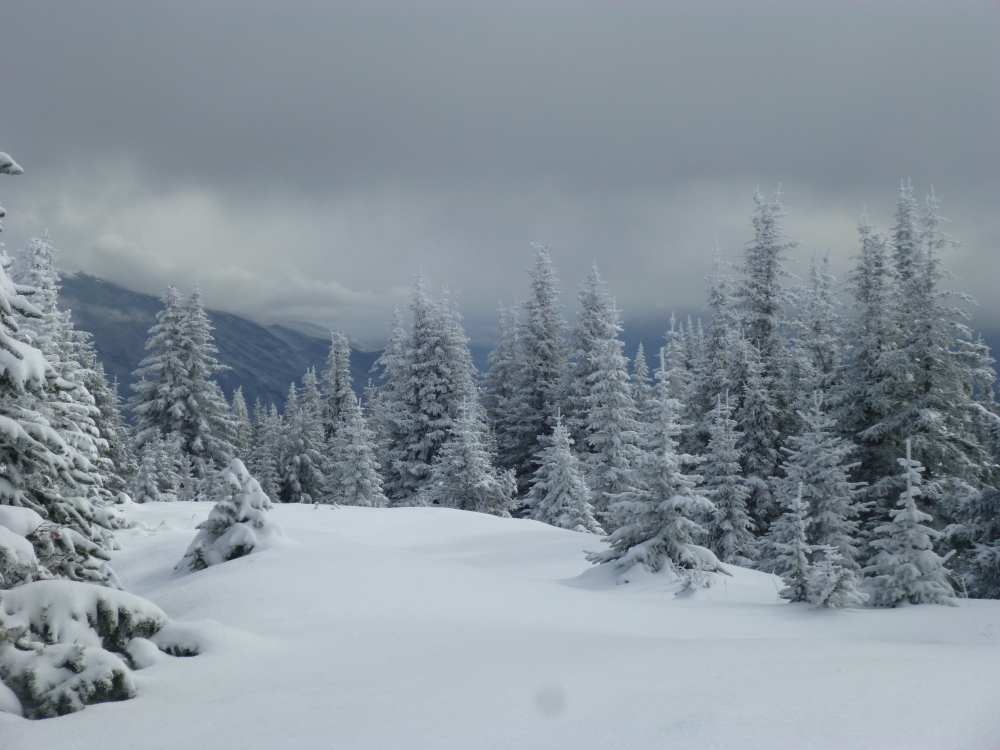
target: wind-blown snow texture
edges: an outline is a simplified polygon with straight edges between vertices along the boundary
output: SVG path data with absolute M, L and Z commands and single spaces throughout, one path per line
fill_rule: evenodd
M 598 538 L 529 521 L 446 509 L 276 506 L 270 513 L 288 537 L 263 542 L 252 554 L 190 575 L 172 572 L 211 505 L 180 502 L 125 506 L 133 527 L 116 532 L 124 547 L 111 560 L 127 589 L 154 602 L 174 621 L 156 635 L 201 652 L 193 659 L 154 658 L 150 668 L 135 672 L 136 699 L 88 707 L 73 715 L 33 722 L 0 712 L 0 746 L 5 750 L 143 748 L 300 748 L 484 748 L 684 748 L 979 749 L 996 748 L 1000 730 L 1000 601 L 960 601 L 957 607 L 929 605 L 835 612 L 778 602 L 779 581 L 772 576 L 729 566 L 710 588 L 684 593 L 672 574 L 590 566 L 582 553 L 603 548 Z

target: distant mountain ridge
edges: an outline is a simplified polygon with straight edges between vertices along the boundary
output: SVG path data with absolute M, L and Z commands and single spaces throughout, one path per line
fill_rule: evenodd
M 291 382 L 298 382 L 308 367 L 315 367 L 320 378 L 330 349 L 330 341 L 321 328 L 309 324 L 295 325 L 298 330 L 278 325 L 263 326 L 241 317 L 220 311 L 205 310 L 214 328 L 215 345 L 219 348 L 218 360 L 231 369 L 214 377 L 230 401 L 236 388 L 241 386 L 250 410 L 258 397 L 265 406 L 273 403 L 282 408 Z M 132 374 L 146 354 L 145 345 L 149 330 L 156 322 L 155 316 L 162 308 L 162 301 L 156 296 L 131 291 L 110 282 L 82 273 L 63 276 L 59 302 L 61 309 L 70 309 L 76 329 L 89 332 L 109 379 L 118 378 L 120 395 L 126 399 L 133 393 L 128 386 L 136 380 Z M 351 370 L 356 392 L 360 393 L 367 384 L 370 368 L 381 352 L 357 348 L 357 342 L 352 341 Z

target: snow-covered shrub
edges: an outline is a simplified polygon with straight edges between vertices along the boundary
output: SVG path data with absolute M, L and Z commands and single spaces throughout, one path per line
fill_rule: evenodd
M 5 592 L 0 600 L 0 680 L 16 695 L 22 713 L 29 718 L 46 718 L 76 711 L 91 703 L 128 699 L 136 694 L 130 671 L 129 647 L 133 639 L 146 639 L 155 634 L 168 620 L 158 607 L 137 596 L 92 584 L 60 580 L 33 582 Z
M 808 577 L 807 592 L 807 600 L 814 605 L 821 607 L 840 609 L 852 606 L 861 606 L 868 601 L 869 595 L 859 590 L 860 577 L 854 569 L 844 564 L 843 557 L 831 546 L 825 545 L 820 551 L 821 555 L 813 564 Z
M 251 477 L 239 459 L 232 459 L 228 467 L 221 472 L 222 481 L 216 496 L 217 502 L 206 520 L 198 525 L 199 532 L 185 554 L 178 566 L 192 570 L 198 570 L 249 554 L 258 543 L 258 535 L 270 533 L 276 530 L 276 526 L 268 520 L 266 512 L 271 509 L 271 502 L 256 480 Z

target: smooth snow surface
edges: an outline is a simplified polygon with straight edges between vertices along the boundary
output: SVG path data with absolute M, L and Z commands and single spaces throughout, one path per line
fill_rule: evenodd
M 928 605 L 890 610 L 827 611 L 778 602 L 776 578 L 727 565 L 733 577 L 715 576 L 711 588 L 684 593 L 670 574 L 594 568 L 583 553 L 604 548 L 597 537 L 530 522 L 446 509 L 276 506 L 271 515 L 288 537 L 265 542 L 247 556 L 191 574 L 173 570 L 212 505 L 176 502 L 124 506 L 133 527 L 116 532 L 123 548 L 111 560 L 127 590 L 148 598 L 175 621 L 154 637 L 199 648 L 196 658 L 159 658 L 149 643 L 136 644 L 138 698 L 93 706 L 69 716 L 32 722 L 0 712 L 0 748 L 10 750 L 114 748 L 175 749 L 383 748 L 402 749 L 601 748 L 934 749 L 1000 747 L 1000 602 L 960 601 L 956 608 Z

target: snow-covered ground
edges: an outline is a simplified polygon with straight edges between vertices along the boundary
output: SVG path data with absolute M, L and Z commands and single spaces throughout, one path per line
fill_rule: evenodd
M 88 707 L 77 714 L 33 722 L 0 712 L 0 747 L 4 750 L 155 748 L 297 748 L 574 748 L 788 748 L 888 748 L 1000 748 L 1000 602 L 961 601 L 957 607 L 925 606 L 886 610 L 823 611 L 778 602 L 776 578 L 732 567 L 732 578 L 717 576 L 710 588 L 684 594 L 669 574 L 618 573 L 588 565 L 582 552 L 601 548 L 598 538 L 536 523 L 444 509 L 385 509 L 278 506 L 270 514 L 286 534 L 246 556 L 193 574 L 173 571 L 211 505 L 180 502 L 127 507 L 134 527 L 117 533 L 123 548 L 112 561 L 126 588 L 157 603 L 202 651 L 194 658 L 161 657 L 135 675 L 137 699 Z

